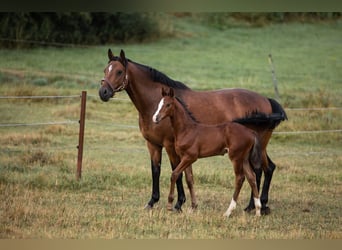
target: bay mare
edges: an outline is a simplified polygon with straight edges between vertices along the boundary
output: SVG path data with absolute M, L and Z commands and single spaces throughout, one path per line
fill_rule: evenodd
M 228 217 L 236 207 L 237 200 L 244 181 L 246 176 L 251 188 L 256 209 L 256 216 L 261 216 L 261 204 L 257 187 L 254 169 L 258 169 L 262 166 L 261 159 L 261 150 L 258 138 L 256 132 L 236 122 L 228 122 L 215 125 L 205 125 L 198 123 L 194 117 L 188 110 L 185 104 L 179 99 L 174 97 L 174 92 L 172 88 L 165 90 L 163 87 L 161 95 L 162 97 L 152 118 L 153 122 L 157 124 L 169 116 L 174 133 L 176 154 L 180 156 L 180 162 L 176 168 L 172 171 L 168 203 L 168 210 L 172 209 L 172 205 L 174 198 L 174 193 L 175 183 L 181 173 L 199 158 L 221 155 L 227 153 L 233 165 L 235 177 L 235 188 L 231 202 L 227 210 L 224 215 Z M 263 165 L 266 171 L 266 164 Z
M 287 118 L 285 112 L 279 103 L 272 99 L 264 97 L 255 92 L 244 89 L 225 89 L 210 91 L 196 91 L 191 89 L 183 83 L 173 80 L 164 74 L 153 68 L 132 61 L 126 58 L 122 49 L 119 56 L 114 56 L 109 48 L 108 53 L 109 62 L 104 71 L 105 76 L 101 81 L 99 92 L 100 99 L 105 102 L 114 97 L 115 93 L 120 91 L 125 90 L 139 113 L 139 124 L 140 130 L 147 143 L 151 161 L 152 183 L 152 195 L 146 207 L 152 208 L 155 203 L 159 201 L 160 195 L 159 181 L 161 168 L 162 149 L 165 148 L 173 169 L 179 164 L 180 159 L 175 150 L 173 131 L 169 120 L 164 120 L 158 125 L 154 124 L 152 120 L 155 106 L 159 103 L 162 87 L 173 87 L 175 96 L 183 101 L 198 120 L 204 124 L 219 124 L 224 122 L 236 120 L 252 129 L 257 133 L 260 140 L 263 162 L 267 162 L 268 171 L 266 171 L 260 199 L 262 204 L 261 213 L 266 215 L 271 211 L 267 206 L 269 190 L 273 173 L 276 167 L 272 160 L 267 156 L 266 147 L 274 129 L 279 123 Z M 185 171 L 186 181 L 191 195 L 191 204 L 194 209 L 197 205 L 191 165 Z M 176 182 L 178 197 L 175 209 L 180 210 L 186 199 L 182 182 L 182 173 Z M 262 175 L 262 170 L 255 170 L 258 190 L 259 189 Z M 245 210 L 251 212 L 255 207 L 252 193 L 250 201 Z

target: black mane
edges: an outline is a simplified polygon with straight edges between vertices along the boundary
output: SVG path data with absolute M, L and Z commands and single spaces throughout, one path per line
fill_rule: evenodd
M 199 123 L 199 122 L 194 116 L 190 110 L 188 108 L 186 104 L 183 100 L 178 97 L 175 97 L 176 99 L 182 106 L 186 112 L 194 122 Z
M 190 89 L 190 88 L 181 82 L 173 80 L 163 73 L 151 67 L 144 65 L 140 64 L 129 59 L 127 59 L 128 61 L 129 62 L 134 64 L 142 68 L 146 71 L 150 73 L 150 76 L 152 81 L 162 83 L 162 84 L 175 89 Z M 115 56 L 112 60 L 108 61 L 117 61 L 121 62 L 120 57 Z
M 155 82 L 159 82 L 169 87 L 177 89 L 190 89 L 186 85 L 178 81 L 173 80 L 163 73 L 153 68 L 149 67 L 148 67 L 150 71 L 152 80 Z M 143 66 L 146 67 L 148 66 Z

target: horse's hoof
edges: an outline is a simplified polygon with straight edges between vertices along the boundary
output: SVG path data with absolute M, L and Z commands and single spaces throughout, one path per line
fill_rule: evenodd
M 173 210 L 174 212 L 181 213 L 183 212 L 181 207 L 177 208 L 175 207 Z
M 178 204 L 177 203 L 173 209 L 173 211 L 180 212 L 182 212 L 182 209 L 180 205 Z
M 147 205 L 144 207 L 144 210 L 149 210 L 153 209 L 153 206 L 149 204 L 145 204 Z
M 266 206 L 267 207 L 262 207 L 261 210 L 261 215 L 269 215 L 271 213 L 271 209 L 270 208 Z
M 244 210 L 245 212 L 250 213 L 255 209 L 255 207 L 248 205 L 250 206 L 247 206 Z

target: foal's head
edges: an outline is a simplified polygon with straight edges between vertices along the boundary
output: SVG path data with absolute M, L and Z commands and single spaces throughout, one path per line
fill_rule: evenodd
M 152 118 L 154 123 L 158 123 L 157 124 L 165 118 L 172 115 L 173 114 L 174 106 L 174 102 L 175 100 L 174 96 L 174 92 L 172 88 L 170 88 L 167 90 L 166 91 L 163 87 L 162 92 L 162 98 L 159 103 L 158 106 L 158 107 Z

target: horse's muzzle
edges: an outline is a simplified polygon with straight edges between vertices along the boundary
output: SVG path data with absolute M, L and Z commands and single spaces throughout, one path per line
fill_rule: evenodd
M 102 101 L 106 102 L 111 98 L 114 96 L 114 92 L 110 89 L 104 86 L 102 86 L 99 90 L 99 95 Z

